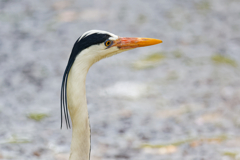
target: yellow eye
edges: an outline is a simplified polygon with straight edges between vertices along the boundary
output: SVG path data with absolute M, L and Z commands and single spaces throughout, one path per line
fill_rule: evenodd
M 111 45 L 111 41 L 109 40 L 105 42 L 105 46 L 107 46 Z

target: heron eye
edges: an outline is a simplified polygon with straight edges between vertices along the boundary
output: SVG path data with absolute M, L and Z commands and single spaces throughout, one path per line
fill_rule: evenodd
M 112 42 L 109 40 L 105 42 L 105 46 L 109 47 L 107 46 L 111 45 Z

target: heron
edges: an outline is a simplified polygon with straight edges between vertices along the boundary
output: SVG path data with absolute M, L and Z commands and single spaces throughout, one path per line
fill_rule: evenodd
M 85 84 L 86 76 L 89 69 L 93 64 L 102 59 L 108 57 L 115 55 L 122 52 L 130 50 L 135 48 L 148 46 L 158 44 L 162 42 L 162 41 L 158 39 L 148 38 L 120 37 L 112 33 L 106 31 L 96 30 L 90 30 L 81 35 L 76 41 L 73 47 L 63 76 L 61 88 L 61 129 L 63 124 L 63 119 L 65 119 L 66 124 L 67 128 L 71 128 L 69 117 L 69 113 L 71 118 L 72 126 L 72 136 L 70 154 L 69 160 L 89 160 L 90 156 L 91 144 L 90 146 L 91 137 L 87 104 Z

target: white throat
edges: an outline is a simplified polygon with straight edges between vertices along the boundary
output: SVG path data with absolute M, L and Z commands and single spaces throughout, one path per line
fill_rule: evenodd
M 89 160 L 90 148 L 90 131 L 88 115 L 85 84 L 86 76 L 89 69 L 93 63 L 88 63 L 91 62 L 87 60 L 83 61 L 82 60 L 81 54 L 80 53 L 75 60 L 74 64 L 73 64 L 68 77 L 67 86 L 67 91 L 68 107 L 70 115 L 72 122 L 72 136 L 71 147 L 70 160 Z

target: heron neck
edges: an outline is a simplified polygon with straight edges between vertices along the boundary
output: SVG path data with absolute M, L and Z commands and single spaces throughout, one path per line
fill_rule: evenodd
M 72 132 L 71 151 L 69 160 L 89 160 L 90 150 L 90 129 L 88 115 L 87 103 L 86 96 L 85 82 L 87 73 L 91 65 L 85 62 L 81 62 L 81 60 L 76 59 L 71 69 L 68 77 L 67 86 L 67 91 L 68 109 L 71 117 L 72 125 Z

